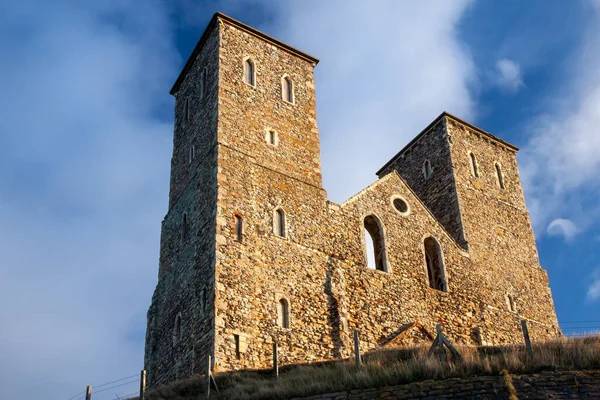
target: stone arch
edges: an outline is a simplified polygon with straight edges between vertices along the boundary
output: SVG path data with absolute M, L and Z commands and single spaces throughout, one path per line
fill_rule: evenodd
M 285 298 L 281 297 L 277 302 L 277 322 L 278 326 L 282 328 L 289 329 L 290 327 L 290 318 L 289 301 Z
M 292 80 L 287 74 L 282 77 L 281 81 L 282 91 L 282 97 L 284 101 L 294 104 L 294 86 Z
M 423 167 L 423 172 L 425 179 L 429 179 L 432 173 L 432 169 L 430 160 L 428 159 L 427 158 L 424 162 Z
M 496 162 L 495 164 L 495 168 L 497 181 L 498 186 L 502 189 L 506 188 L 505 187 L 503 175 L 501 166 L 500 164 Z
M 473 152 L 470 151 L 468 152 L 470 161 L 471 169 L 471 173 L 474 175 L 472 176 L 478 177 L 480 176 L 479 173 L 477 161 L 476 157 Z
M 287 233 L 286 224 L 286 216 L 285 212 L 282 207 L 277 207 L 273 213 L 273 233 L 278 236 L 285 238 Z
M 446 292 L 448 291 L 445 269 L 442 251 L 439 243 L 433 236 L 429 236 L 424 239 L 424 248 L 426 269 L 429 287 L 438 290 Z
M 366 252 L 365 254 L 367 263 L 366 264 L 368 268 L 386 272 L 388 272 L 385 241 L 385 236 L 383 226 L 379 218 L 375 214 L 370 214 L 363 219 L 363 225 L 365 237 L 365 248 Z M 371 259 L 369 251 L 371 247 L 373 252 Z
M 243 79 L 244 83 L 248 84 L 254 87 L 256 86 L 256 66 L 254 61 L 249 57 L 245 57 L 243 63 Z
M 234 217 L 234 237 L 236 241 L 241 242 L 242 242 L 243 236 L 243 217 L 239 214 L 235 214 Z
M 173 342 L 176 343 L 180 341 L 181 340 L 182 330 L 182 316 L 180 311 L 176 316 L 174 323 L 173 332 Z

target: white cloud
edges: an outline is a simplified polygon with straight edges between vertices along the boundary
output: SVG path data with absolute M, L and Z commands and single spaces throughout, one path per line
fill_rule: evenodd
M 600 269 L 597 269 L 592 275 L 591 283 L 590 283 L 586 297 L 587 301 L 593 301 L 600 300 Z
M 73 2 L 68 0 L 23 0 L 9 4 L 0 15 L 0 32 L 6 57 L 0 59 L 0 76 L 12 78 L 0 80 L 0 131 L 11 133 L 0 135 L 0 168 L 11 173 L 0 174 L 0 239 L 4 246 L 0 268 L 0 303 L 0 318 L 7 323 L 0 324 L 0 399 L 26 399 L 39 397 L 68 398 L 85 387 L 136 373 L 142 366 L 145 315 L 157 275 L 160 222 L 167 208 L 169 158 L 172 140 L 171 101 L 167 91 L 178 74 L 168 11 L 161 0 L 149 0 L 142 6 L 132 1 Z M 323 59 L 316 71 L 325 185 L 333 199 L 342 201 L 375 179 L 375 171 L 444 109 L 470 120 L 474 115 L 468 80 L 474 75 L 471 59 L 459 40 L 455 29 L 470 1 L 399 2 L 393 1 L 358 2 L 322 1 L 277 2 L 273 0 L 261 3 L 275 14 L 269 33 Z M 98 400 L 115 398 L 107 392 L 93 396 Z
M 159 1 L 150 0 L 142 6 L 132 1 L 87 2 L 24 0 L 3 4 L 0 16 L 0 29 L 5 57 L 0 58 L 0 132 L 0 168 L 6 172 L 0 175 L 0 241 L 3 247 L 0 268 L 0 338 L 0 399 L 32 399 L 40 396 L 65 400 L 89 384 L 94 385 L 137 373 L 142 368 L 145 319 L 157 273 L 160 222 L 166 211 L 172 124 L 155 117 L 156 108 L 173 109 L 167 91 L 177 72 L 173 65 L 178 61 L 169 32 L 168 14 Z M 95 395 L 95 400 L 102 400 L 135 391 L 135 385 Z
M 594 15 L 594 23 L 590 24 L 580 48 L 576 53 L 582 55 L 574 61 L 571 70 L 571 79 L 565 87 L 560 88 L 556 97 L 547 101 L 544 107 L 547 111 L 533 119 L 527 128 L 531 134 L 531 138 L 521 152 L 522 177 L 534 225 L 537 231 L 541 231 L 546 224 L 558 215 L 566 215 L 570 219 L 587 221 L 579 227 L 584 230 L 600 217 L 600 210 L 595 199 L 600 197 L 600 180 L 597 173 L 600 168 L 600 112 L 600 76 L 597 72 L 600 68 L 600 8 Z
M 523 85 L 523 80 L 522 78 L 519 64 L 514 61 L 504 58 L 497 61 L 496 66 L 496 84 L 503 89 L 509 92 L 517 92 Z
M 276 2 L 276 25 L 261 27 L 294 46 L 321 59 L 315 70 L 318 119 L 321 138 L 324 184 L 331 200 L 341 202 L 376 180 L 375 172 L 445 109 L 467 120 L 474 118 L 474 105 L 469 89 L 474 72 L 471 57 L 458 38 L 456 28 L 470 1 L 443 1 L 415 2 L 381 1 L 337 1 L 305 0 L 289 2 Z
M 556 218 L 548 225 L 546 231 L 549 235 L 554 236 L 562 236 L 565 240 L 570 241 L 579 233 L 579 228 L 571 221 L 567 219 L 560 218 Z

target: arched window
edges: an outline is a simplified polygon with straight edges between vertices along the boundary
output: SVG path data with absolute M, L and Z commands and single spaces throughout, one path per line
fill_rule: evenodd
M 364 220 L 365 239 L 367 255 L 367 264 L 368 268 L 387 272 L 384 238 L 383 231 L 379 219 L 373 215 L 369 215 Z
M 254 62 L 250 59 L 249 58 L 244 61 L 243 70 L 244 68 L 243 74 L 244 72 L 244 82 L 250 85 L 255 86 L 255 67 Z
M 432 237 L 427 237 L 424 242 L 425 254 L 427 271 L 429 286 L 434 289 L 447 292 L 447 286 L 445 276 L 445 271 L 443 263 L 443 259 L 440 244 Z
M 427 179 L 431 176 L 432 171 L 431 166 L 431 164 L 429 160 L 425 160 L 423 170 L 423 172 L 426 180 Z
M 174 326 L 173 337 L 174 343 L 177 343 L 181 338 L 181 326 L 182 320 L 180 312 L 176 317 Z
M 293 103 L 294 101 L 293 84 L 291 80 L 288 76 L 285 76 L 282 80 L 282 96 L 284 100 L 290 103 Z
M 235 241 L 241 242 L 242 241 L 243 233 L 243 220 L 241 216 L 239 215 L 235 215 L 234 220 Z
M 475 177 L 479 177 L 478 169 L 477 166 L 477 162 L 476 158 L 474 154 L 470 152 L 469 155 L 470 155 L 471 167 L 472 173 Z
M 498 184 L 501 189 L 504 189 L 505 187 L 503 179 L 502 171 L 500 166 L 497 162 L 495 165 L 497 180 Z
M 274 217 L 273 230 L 274 228 L 274 234 L 281 237 L 286 237 L 286 223 L 285 212 L 280 208 L 279 208 L 275 210 Z
M 289 304 L 287 300 L 282 298 L 278 301 L 277 306 L 277 322 L 278 326 L 284 328 L 288 328 L 290 327 L 289 320 Z
M 188 224 L 187 213 L 184 213 L 182 219 L 181 237 L 184 242 L 187 239 L 188 235 Z

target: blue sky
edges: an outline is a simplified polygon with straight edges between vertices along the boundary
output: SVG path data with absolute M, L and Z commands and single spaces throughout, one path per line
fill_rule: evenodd
M 240 0 L 217 2 L 147 0 L 141 5 L 134 1 L 6 0 L 0 2 L 0 90 L 0 237 L 2 260 L 0 269 L 0 399 L 67 398 L 92 385 L 136 374 L 142 368 L 145 315 L 156 282 L 160 223 L 167 210 L 173 103 L 168 91 L 214 11 L 220 10 L 322 59 L 316 70 L 318 119 L 321 135 L 324 184 L 332 200 L 340 202 L 376 179 L 374 172 L 444 109 L 519 146 L 520 171 L 543 265 L 548 272 L 558 315 L 566 334 L 599 328 L 600 322 L 569 323 L 575 321 L 600 321 L 600 178 L 600 1 L 419 1 L 317 1 Z M 106 400 L 135 391 L 135 384 L 96 394 L 94 400 Z

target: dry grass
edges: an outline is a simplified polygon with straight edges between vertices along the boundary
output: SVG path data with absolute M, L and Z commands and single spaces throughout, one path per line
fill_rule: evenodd
M 427 348 L 379 350 L 363 355 L 363 369 L 357 372 L 352 362 L 346 361 L 316 365 L 289 366 L 281 371 L 279 382 L 275 383 L 268 371 L 242 371 L 217 374 L 215 378 L 221 392 L 211 391 L 211 399 L 225 400 L 242 399 L 250 400 L 269 399 L 282 399 L 352 389 L 388 386 L 430 379 L 445 379 L 455 377 L 466 377 L 480 375 L 499 375 L 505 369 L 513 374 L 533 373 L 545 370 L 579 370 L 600 368 L 600 335 L 581 338 L 564 338 L 533 346 L 534 358 L 530 359 L 523 346 L 491 347 L 458 347 L 463 360 L 452 360 L 442 363 L 435 357 L 427 357 Z M 160 387 L 147 395 L 147 400 L 197 400 L 204 399 L 204 379 L 191 379 L 166 386 Z M 504 373 L 506 379 L 511 377 Z

